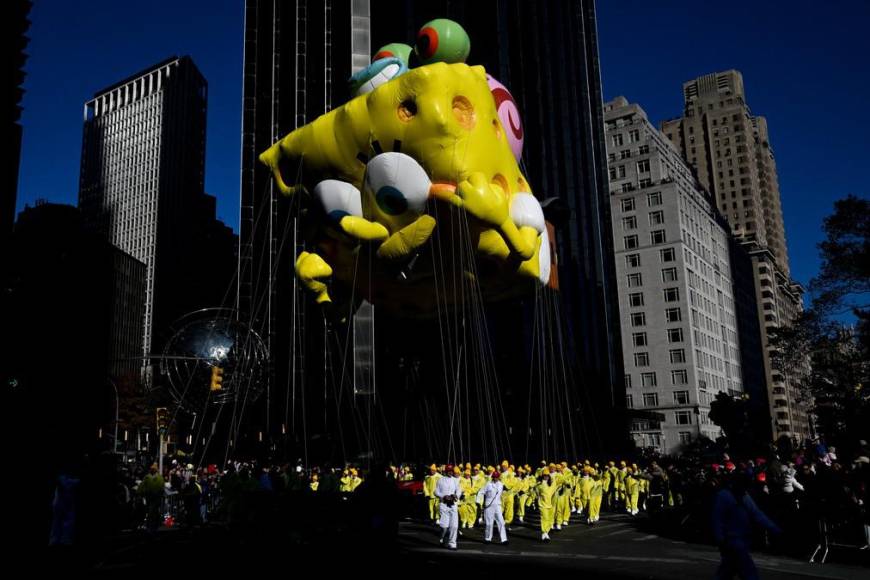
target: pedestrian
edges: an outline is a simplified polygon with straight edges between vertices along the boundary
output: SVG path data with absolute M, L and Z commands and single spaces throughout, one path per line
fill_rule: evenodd
M 485 534 L 484 541 L 489 544 L 492 540 L 493 532 L 493 524 L 497 525 L 499 533 L 501 544 L 508 544 L 508 541 L 505 522 L 502 509 L 502 496 L 504 492 L 504 486 L 499 472 L 494 472 L 491 481 L 486 484 L 477 495 L 482 498 L 483 508 L 483 514 L 485 525 Z
M 460 468 L 448 465 L 444 476 L 437 480 L 435 487 L 434 495 L 438 498 L 440 515 L 439 525 L 442 529 L 441 541 L 448 549 L 457 550 L 457 541 L 459 521 L 458 516 L 458 503 L 462 496 L 462 492 L 458 477 Z
M 761 526 L 777 535 L 781 533 L 780 528 L 759 509 L 748 492 L 750 482 L 745 474 L 736 473 L 726 476 L 726 485 L 719 489 L 714 498 L 712 524 L 714 538 L 720 549 L 721 562 L 716 574 L 718 580 L 734 578 L 735 574 L 744 580 L 753 580 L 759 577 L 758 572 L 750 553 L 753 523 Z

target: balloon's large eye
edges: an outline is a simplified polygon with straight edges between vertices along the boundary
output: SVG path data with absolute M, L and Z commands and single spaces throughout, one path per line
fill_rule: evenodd
M 458 63 L 466 61 L 470 51 L 470 40 L 464 28 L 454 21 L 446 19 L 436 19 L 425 24 L 418 33 L 415 48 L 415 52 L 421 64 L 429 64 L 435 62 Z
M 413 50 L 411 46 L 401 43 L 391 43 L 380 48 L 372 58 L 373 62 L 384 58 L 393 57 L 398 58 L 407 66 L 409 63 L 410 54 Z
M 387 152 L 374 157 L 367 165 L 365 181 L 366 186 L 372 193 L 379 209 L 386 214 L 396 216 L 409 211 L 418 214 L 424 213 L 431 183 L 424 169 L 412 158 L 405 154 L 394 152 Z
M 314 196 L 320 203 L 325 213 L 333 220 L 337 222 L 346 216 L 362 216 L 361 196 L 359 190 L 350 183 L 337 180 L 323 180 L 316 185 L 313 192 Z

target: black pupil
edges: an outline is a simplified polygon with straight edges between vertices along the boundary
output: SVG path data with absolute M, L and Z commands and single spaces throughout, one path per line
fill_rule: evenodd
M 404 101 L 403 101 L 402 105 L 405 110 L 412 115 L 416 115 L 417 111 L 417 107 L 415 101 L 409 99 Z
M 422 54 L 426 54 L 428 51 L 430 40 L 429 36 L 427 34 L 423 34 L 418 37 L 417 45 L 419 50 Z

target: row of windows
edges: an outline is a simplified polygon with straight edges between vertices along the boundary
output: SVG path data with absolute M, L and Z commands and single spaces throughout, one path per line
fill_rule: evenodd
M 661 275 L 663 283 L 670 283 L 678 281 L 677 269 L 673 267 L 669 268 L 665 268 L 661 270 Z M 642 273 L 632 273 L 627 276 L 629 287 L 638 287 L 642 285 Z M 628 267 L 637 267 L 640 265 L 639 260 L 639 255 L 633 254 L 626 257 L 626 263 Z
M 661 210 L 649 212 L 648 217 L 649 224 L 652 226 L 664 224 L 664 212 Z M 627 231 L 636 229 L 638 224 L 637 220 L 637 216 L 630 216 L 622 219 L 622 228 Z
M 655 407 L 659 406 L 659 397 L 658 393 L 645 393 L 642 395 L 643 407 Z M 676 405 L 689 405 L 689 392 L 684 390 L 682 391 L 673 391 L 673 403 Z M 634 400 L 632 394 L 626 394 L 626 408 L 634 408 Z
M 636 197 L 629 197 L 621 200 L 621 208 L 623 213 L 634 211 L 636 208 Z M 661 192 L 652 192 L 646 195 L 648 207 L 654 207 L 662 204 L 662 197 Z
M 650 231 L 650 243 L 654 245 L 666 243 L 667 241 L 666 231 L 663 229 Z M 639 240 L 638 235 L 634 234 L 635 235 L 624 236 L 624 249 L 637 249 L 639 246 Z
M 680 348 L 678 349 L 669 349 L 669 359 L 671 364 L 683 364 L 686 362 L 685 349 Z M 650 365 L 650 356 L 648 352 L 639 352 L 633 354 L 634 363 L 636 367 L 645 367 Z M 630 382 L 627 386 L 631 387 Z M 685 384 L 683 383 L 673 383 L 676 384 Z
M 684 339 L 683 330 L 680 328 L 672 328 L 666 330 L 668 341 L 668 343 L 681 343 Z M 632 334 L 632 343 L 634 347 L 643 347 L 648 346 L 648 337 L 647 332 L 637 332 Z

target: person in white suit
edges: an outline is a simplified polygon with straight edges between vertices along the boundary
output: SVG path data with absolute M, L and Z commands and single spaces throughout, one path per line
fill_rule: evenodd
M 446 544 L 447 548 L 453 550 L 457 549 L 457 541 L 459 520 L 458 513 L 458 502 L 462 497 L 462 491 L 458 477 L 460 469 L 448 464 L 446 471 L 446 477 L 441 477 L 437 482 L 435 488 L 435 495 L 439 500 L 440 519 L 439 524 L 442 529 L 441 543 Z
M 483 516 L 485 524 L 485 542 L 491 542 L 493 534 L 493 525 L 497 523 L 501 544 L 507 544 L 508 542 L 505 523 L 502 510 L 502 502 L 501 500 L 504 489 L 504 485 L 500 480 L 500 472 L 494 471 L 491 479 L 478 493 L 478 503 L 482 503 L 483 507 Z

